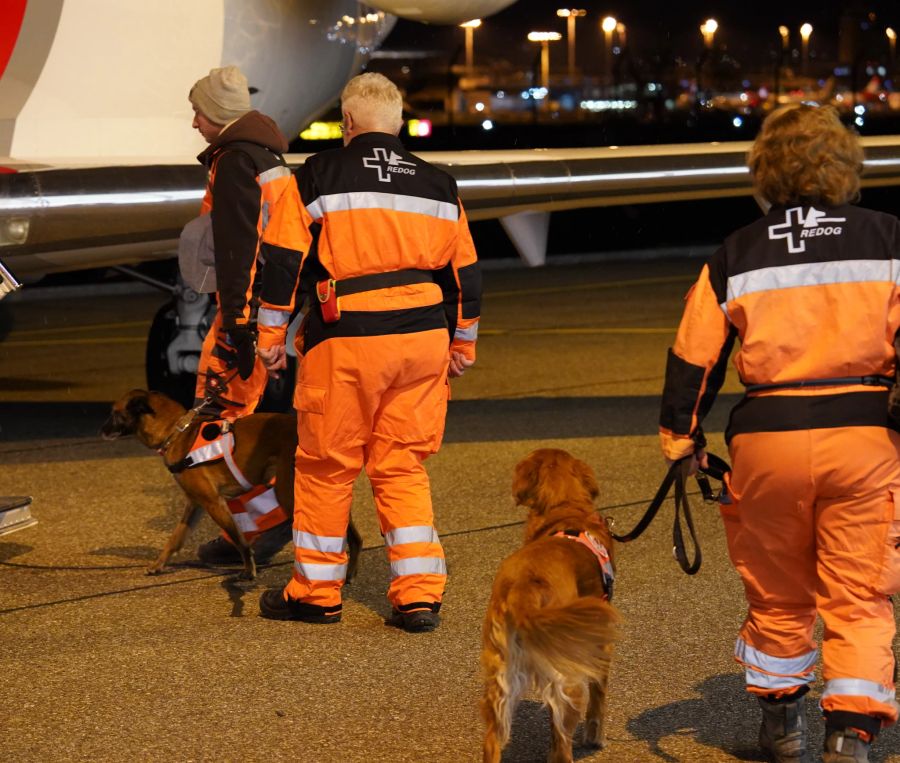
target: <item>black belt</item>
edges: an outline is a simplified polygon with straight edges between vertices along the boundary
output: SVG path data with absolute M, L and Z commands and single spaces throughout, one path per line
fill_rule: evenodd
M 880 386 L 891 387 L 895 383 L 893 378 L 875 375 L 867 376 L 842 377 L 806 380 L 776 383 L 767 383 L 746 385 L 746 392 L 749 393 L 766 390 L 803 388 L 825 386 L 851 385 L 856 384 L 868 386 Z
M 337 297 L 363 292 L 392 287 L 434 282 L 433 271 L 417 269 L 402 270 L 358 276 L 335 281 L 335 289 Z

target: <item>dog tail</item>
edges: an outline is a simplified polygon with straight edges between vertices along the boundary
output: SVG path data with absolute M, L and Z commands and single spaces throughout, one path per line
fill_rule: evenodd
M 567 677 L 582 678 L 587 675 L 601 678 L 608 673 L 612 655 L 611 645 L 617 640 L 620 617 L 617 610 L 605 599 L 595 596 L 581 597 L 561 606 L 541 607 L 534 597 L 523 592 L 525 600 L 517 606 L 511 606 L 508 612 L 532 659 Z

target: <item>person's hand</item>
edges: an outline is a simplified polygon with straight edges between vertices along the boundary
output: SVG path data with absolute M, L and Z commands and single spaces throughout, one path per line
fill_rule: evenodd
M 234 347 L 237 357 L 237 368 L 239 376 L 243 380 L 249 379 L 253 372 L 256 359 L 255 337 L 253 333 L 248 327 L 238 326 L 227 330 L 230 343 Z
M 279 371 L 283 370 L 287 368 L 286 353 L 286 349 L 285 345 L 276 345 L 269 348 L 265 348 L 257 347 L 257 353 L 264 365 L 269 376 L 276 379 L 280 376 Z
M 706 451 L 701 449 L 690 455 L 689 469 L 688 476 L 693 476 L 700 468 L 707 469 L 708 467 L 708 457 Z M 665 459 L 667 467 L 670 467 L 675 461 L 667 458 Z
M 453 350 L 451 353 L 449 368 L 449 376 L 452 378 L 460 377 L 464 374 L 466 369 L 474 365 L 475 361 L 467 359 L 464 354 Z

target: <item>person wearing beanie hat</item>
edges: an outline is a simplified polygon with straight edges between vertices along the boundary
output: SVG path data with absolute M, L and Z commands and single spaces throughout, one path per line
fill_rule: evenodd
M 208 169 L 208 180 L 200 216 L 187 225 L 179 247 L 179 262 L 185 283 L 198 291 L 214 291 L 218 309 L 201 349 L 194 405 L 227 421 L 253 413 L 264 393 L 268 376 L 265 367 L 257 358 L 255 349 L 283 344 L 293 306 L 293 294 L 282 285 L 282 279 L 296 278 L 303 253 L 310 245 L 307 229 L 290 218 L 301 208 L 296 182 L 282 155 L 288 149 L 287 140 L 271 118 L 251 108 L 248 80 L 236 65 L 215 68 L 194 84 L 187 95 L 194 111 L 193 125 L 209 145 L 197 158 Z M 258 562 L 264 563 L 291 539 L 291 521 L 280 507 L 253 517 L 258 533 L 252 544 Z M 198 555 L 202 562 L 213 564 L 241 563 L 240 555 L 232 542 L 221 536 L 199 547 Z M 210 247 L 214 268 L 208 267 Z
M 212 69 L 208 75 L 198 80 L 189 92 L 189 99 L 195 110 L 204 116 L 215 125 L 223 126 L 239 118 L 251 110 L 249 87 L 247 79 L 237 66 L 232 65 Z

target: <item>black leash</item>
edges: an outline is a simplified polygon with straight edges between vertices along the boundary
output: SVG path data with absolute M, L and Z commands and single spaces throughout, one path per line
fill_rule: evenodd
M 652 522 L 674 485 L 675 516 L 673 526 L 673 552 L 677 561 L 686 574 L 693 575 L 699 570 L 702 562 L 702 555 L 693 522 L 686 486 L 692 457 L 688 456 L 672 463 L 644 515 L 630 532 L 623 535 L 612 534 L 613 539 L 619 542 L 630 542 L 638 538 Z M 708 467 L 700 469 L 696 478 L 705 501 L 715 501 L 716 497 L 710 485 L 708 477 L 723 481 L 730 467 L 724 460 L 712 454 L 707 453 Z M 694 559 L 689 561 L 684 539 L 681 517 L 682 513 L 694 550 Z

